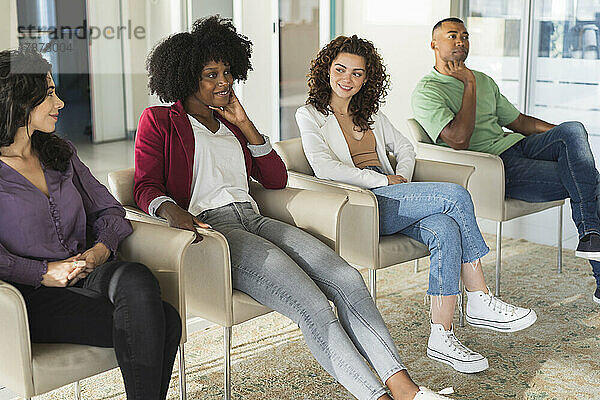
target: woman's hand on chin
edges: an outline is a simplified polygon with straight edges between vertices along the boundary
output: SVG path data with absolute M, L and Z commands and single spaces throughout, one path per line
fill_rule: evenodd
M 226 120 L 239 127 L 239 126 L 244 124 L 250 122 L 246 113 L 243 107 L 239 101 L 232 88 L 231 87 L 230 92 L 229 101 L 227 105 L 223 107 L 207 106 L 213 110 L 226 119 Z
M 207 229 L 211 229 L 211 226 L 201 221 L 186 210 L 183 209 L 176 204 L 170 201 L 162 204 L 156 211 L 156 215 L 164 218 L 169 222 L 169 226 L 194 232 L 196 236 L 194 243 L 196 243 L 202 240 L 202 236 L 197 232 L 196 227 L 199 227 Z

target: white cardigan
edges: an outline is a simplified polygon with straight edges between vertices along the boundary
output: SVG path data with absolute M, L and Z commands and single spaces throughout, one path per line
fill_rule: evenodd
M 295 116 L 301 135 L 303 147 L 308 161 L 317 177 L 346 183 L 369 189 L 388 185 L 387 175 L 397 174 L 402 176 L 410 182 L 413 174 L 416 154 L 410 141 L 396 129 L 382 112 L 378 112 L 371 117 L 374 122 L 372 128 L 376 141 L 376 151 L 385 175 L 368 169 L 361 169 L 354 166 L 347 143 L 337 120 L 333 114 L 326 116 L 321 113 L 312 105 L 304 105 L 297 110 Z M 397 160 L 396 172 L 394 172 L 387 156 L 387 151 L 392 152 Z

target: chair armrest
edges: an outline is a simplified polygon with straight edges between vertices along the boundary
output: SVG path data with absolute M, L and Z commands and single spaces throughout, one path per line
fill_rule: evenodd
M 475 169 L 473 166 L 468 165 L 451 163 L 436 161 L 417 159 L 415 163 L 415 169 L 413 175 L 413 181 L 424 182 L 448 182 L 458 184 L 466 188 L 469 180 Z
M 456 150 L 438 145 L 422 143 L 417 143 L 416 148 L 417 156 L 422 159 L 468 165 L 474 167 L 475 169 L 468 182 L 467 188 L 471 194 L 475 207 L 475 211 L 477 216 L 498 221 L 504 220 L 505 180 L 504 168 L 502 160 L 499 156 L 466 150 Z
M 161 284 L 164 299 L 178 309 L 183 320 L 192 316 L 197 316 L 224 326 L 233 326 L 233 318 L 232 287 L 229 250 L 227 242 L 223 235 L 216 231 L 209 229 L 197 228 L 198 233 L 202 236 L 202 241 L 192 244 L 194 237 L 193 232 L 169 227 L 163 219 L 150 216 L 138 209 L 126 207 L 128 218 L 133 216 L 132 224 L 135 231 L 120 245 L 120 258 L 143 263 L 151 269 Z M 185 323 L 183 327 L 182 343 L 186 337 Z
M 0 333 L 0 353 L 2 357 L 0 364 L 0 382 L 13 391 L 20 394 L 34 393 L 34 387 L 32 379 L 32 358 L 29 327 L 25 302 L 20 292 L 13 286 L 0 280 Z
M 348 199 L 344 193 L 324 192 L 287 187 L 283 189 L 275 190 L 264 189 L 258 182 L 251 182 L 251 195 L 256 200 L 262 215 L 267 216 L 298 227 L 310 233 L 334 249 L 339 241 L 339 220 L 342 209 Z
M 370 267 L 379 265 L 379 254 L 378 250 L 379 236 L 379 220 L 377 200 L 375 195 L 369 190 L 352 185 L 323 179 L 293 171 L 288 171 L 288 186 L 299 188 L 331 193 L 342 193 L 348 197 L 348 202 L 342 209 L 339 225 L 339 239 L 336 247 L 339 255 L 351 264 L 363 267 Z
M 131 221 L 133 228 L 133 233 L 121 242 L 119 249 L 119 257 L 124 260 L 141 263 L 147 266 L 154 274 L 160 285 L 162 298 L 173 306 L 180 314 L 185 322 L 186 308 L 185 290 L 183 285 L 184 267 L 184 256 L 194 239 L 194 234 L 188 231 L 136 221 Z M 186 342 L 186 334 L 185 323 L 183 323 L 182 344 Z

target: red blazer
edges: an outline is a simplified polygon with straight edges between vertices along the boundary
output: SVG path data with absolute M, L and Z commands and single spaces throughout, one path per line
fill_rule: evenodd
M 181 102 L 179 101 L 170 106 L 158 106 L 146 108 L 141 115 L 136 135 L 135 154 L 134 198 L 139 207 L 146 212 L 151 201 L 160 196 L 169 196 L 181 207 L 187 210 L 190 202 L 195 142 L 191 124 Z M 287 173 L 284 163 L 274 150 L 262 157 L 252 157 L 247 145 L 247 140 L 238 127 L 230 123 L 217 114 L 217 118 L 231 130 L 239 141 L 243 150 L 248 178 L 252 177 L 261 183 L 266 189 L 280 189 L 285 187 L 287 182 Z

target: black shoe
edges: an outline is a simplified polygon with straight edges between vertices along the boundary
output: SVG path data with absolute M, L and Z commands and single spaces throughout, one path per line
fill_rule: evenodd
M 597 288 L 593 297 L 593 301 L 596 303 L 600 304 L 600 287 L 597 287 Z
M 578 257 L 584 258 L 592 260 L 600 261 L 600 235 L 594 233 L 590 233 L 585 236 L 580 240 L 576 250 L 575 255 Z

